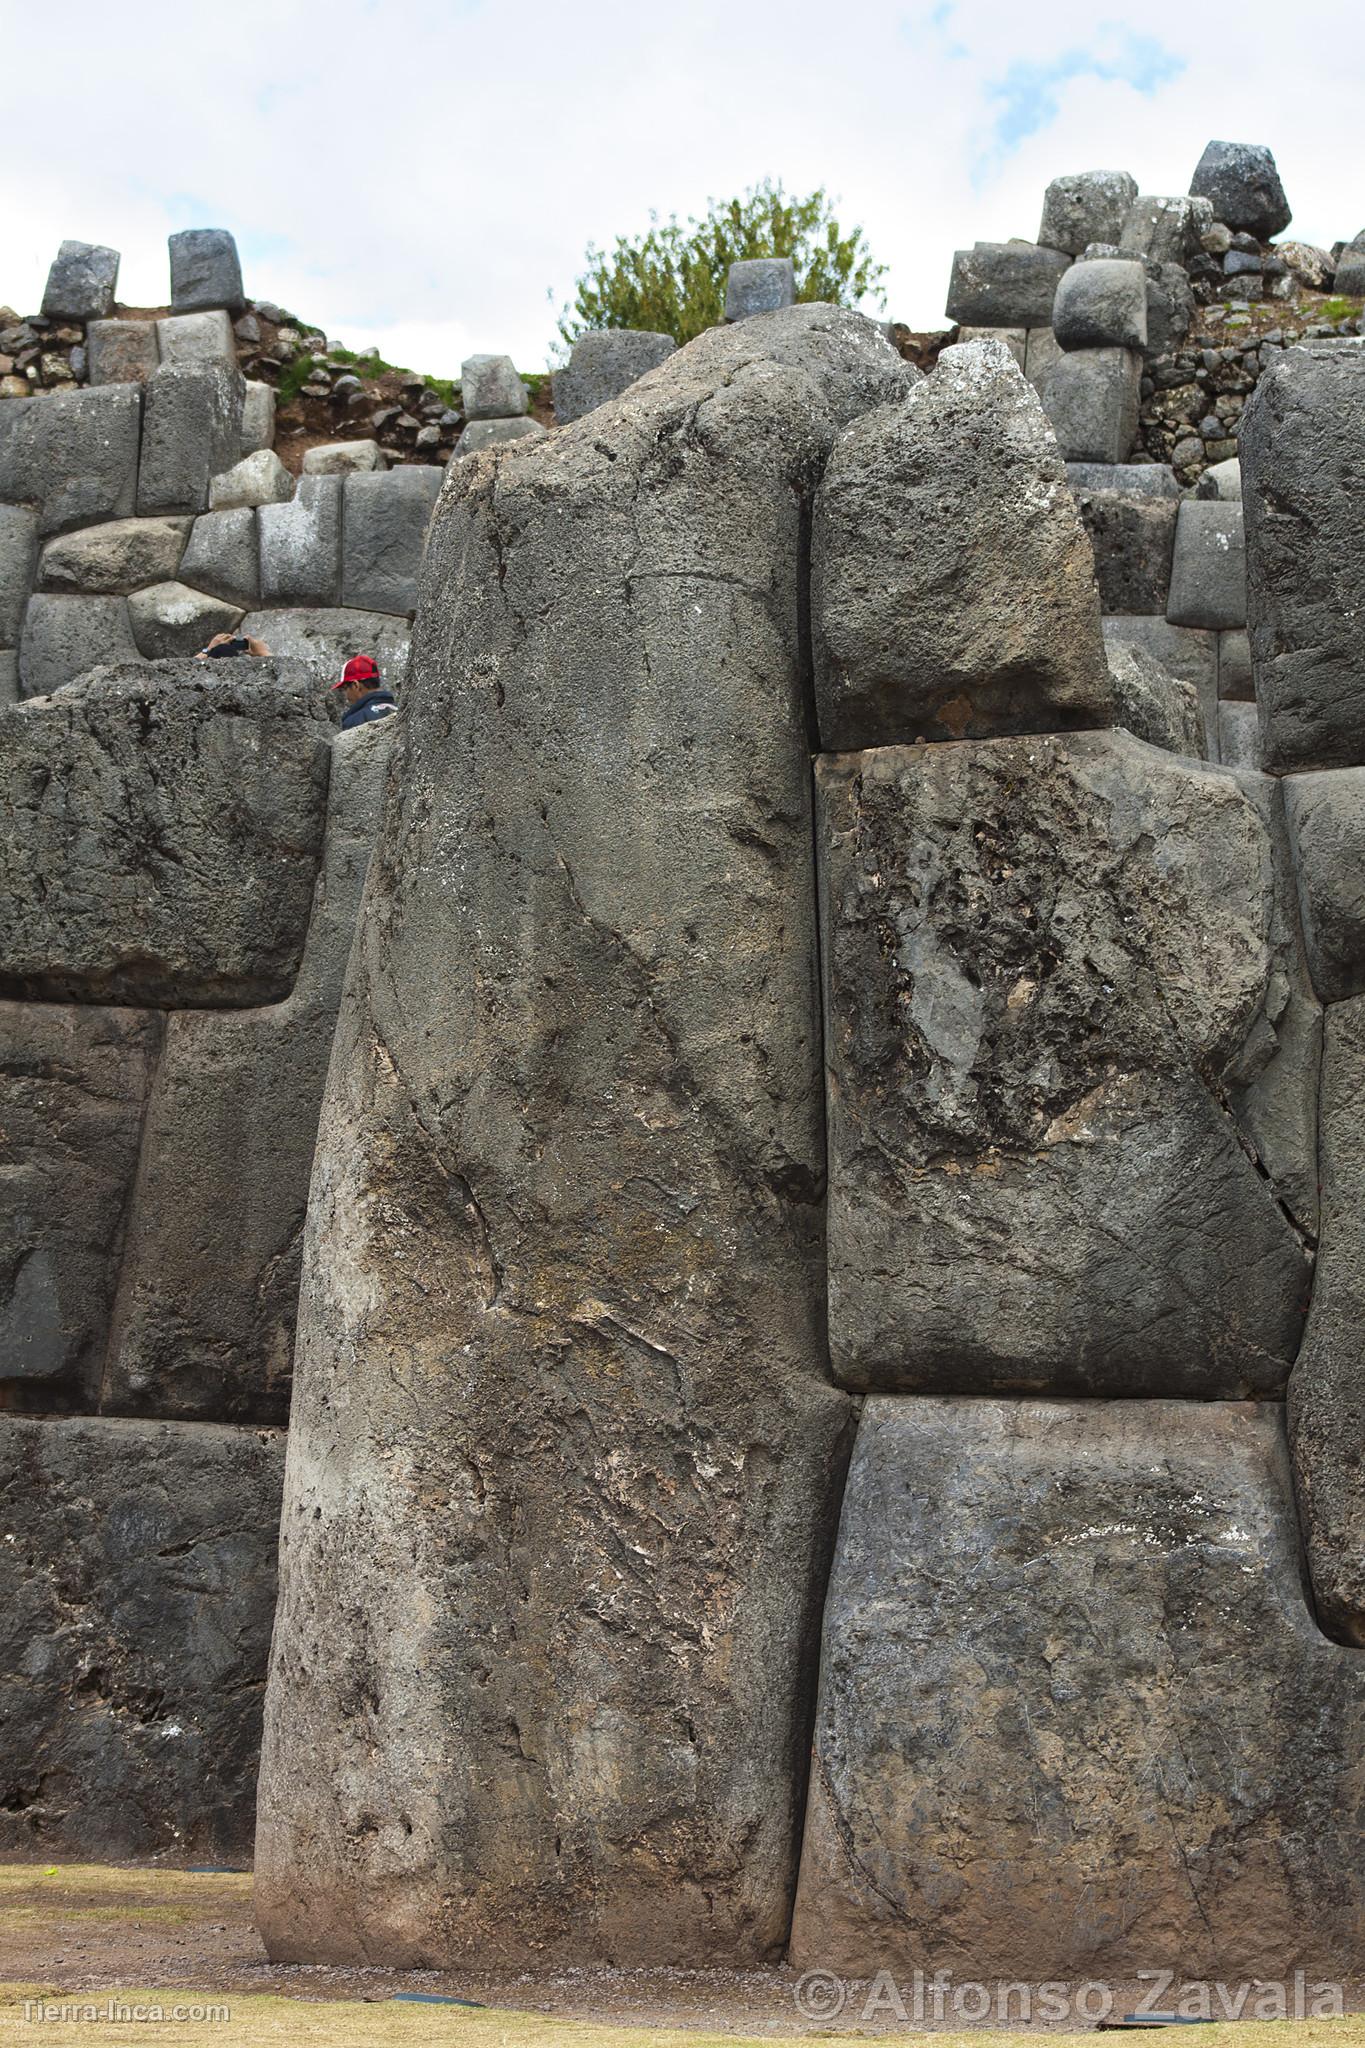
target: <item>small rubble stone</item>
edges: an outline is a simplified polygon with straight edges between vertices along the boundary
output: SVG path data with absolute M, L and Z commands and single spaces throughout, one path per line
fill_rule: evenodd
M 1135 351 L 1117 348 L 1095 348 L 1062 353 L 1046 377 L 1041 400 L 1055 432 L 1062 455 L 1067 460 L 1112 464 L 1125 462 L 1132 449 L 1138 427 L 1140 358 Z
M 1091 242 L 1117 243 L 1127 212 L 1138 197 L 1136 182 L 1127 172 L 1098 170 L 1054 179 L 1046 190 L 1038 243 L 1076 256 Z
M 419 572 L 432 511 L 442 483 L 442 472 L 434 466 L 406 465 L 386 473 L 353 473 L 345 479 L 341 597 L 344 606 L 375 612 L 410 614 L 416 610 Z
M 258 603 L 260 594 L 259 554 L 255 510 L 247 505 L 205 513 L 196 517 L 178 569 L 178 581 L 244 609 Z
M 304 475 L 341 475 L 382 470 L 385 466 L 385 459 L 379 443 L 371 438 L 317 446 L 305 452 L 302 466 Z
M 234 631 L 242 615 L 242 609 L 178 581 L 167 581 L 140 590 L 129 596 L 128 607 L 130 626 L 139 651 L 148 661 L 193 656 L 203 649 L 214 634 Z
M 166 580 L 176 576 L 190 522 L 185 518 L 133 519 L 84 528 L 49 541 L 43 551 L 39 576 L 40 587 L 47 591 L 92 595 L 126 594 L 145 584 Z
M 472 420 L 464 427 L 455 446 L 454 455 L 457 459 L 469 456 L 522 439 L 543 436 L 546 430 L 538 421 L 527 419 Z
M 238 340 L 250 347 L 258 347 L 262 338 L 262 331 L 259 320 L 254 313 L 245 313 L 233 323 L 233 332 Z
M 1070 265 L 1070 259 L 1061 252 L 1018 240 L 1001 244 L 979 243 L 954 255 L 947 307 L 947 318 L 967 326 L 1050 327 L 1057 284 Z
M 513 417 L 527 414 L 529 407 L 529 394 L 508 355 L 474 355 L 463 362 L 461 372 L 462 409 L 470 420 Z
M 300 477 L 293 501 L 263 504 L 258 511 L 262 599 L 269 605 L 334 605 L 340 596 L 342 477 Z
M 1173 624 L 1216 630 L 1245 627 L 1247 614 L 1247 580 L 1241 504 L 1186 499 L 1180 504 L 1166 617 Z
M 287 502 L 294 496 L 295 480 L 273 449 L 262 449 L 244 457 L 229 469 L 211 479 L 209 489 L 209 510 L 219 511 Z
M 159 365 L 156 322 L 103 318 L 91 322 L 87 332 L 89 383 L 95 385 L 123 382 L 144 382 Z
M 1147 281 L 1142 263 L 1123 260 L 1099 260 L 1074 264 L 1058 282 L 1051 326 L 1062 350 L 1104 348 L 1144 349 L 1147 344 Z
M 220 308 L 235 316 L 246 310 L 240 265 L 234 237 L 222 229 L 194 229 L 175 233 L 168 238 L 173 308 L 177 313 Z
M 88 245 L 78 241 L 63 241 L 49 272 L 42 300 L 42 316 L 46 319 L 98 320 L 110 316 L 114 308 L 120 259 L 119 252 L 101 245 Z
M 726 321 L 735 322 L 754 315 L 776 311 L 796 303 L 794 265 L 791 258 L 764 257 L 736 261 L 729 266 L 726 283 L 725 314 Z
M 1190 193 L 1209 202 L 1216 217 L 1234 230 L 1251 231 L 1260 241 L 1268 241 L 1288 227 L 1292 215 L 1271 150 L 1259 145 L 1213 141 L 1208 144 L 1191 180 Z
M 552 388 L 557 422 L 567 424 L 615 398 L 676 351 L 672 336 L 643 330 L 608 330 L 580 335 L 573 344 L 567 366 L 554 374 Z

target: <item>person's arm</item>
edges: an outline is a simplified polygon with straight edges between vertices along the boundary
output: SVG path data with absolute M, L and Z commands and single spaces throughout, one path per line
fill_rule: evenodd
M 263 641 L 247 635 L 247 644 L 248 652 L 251 656 L 261 658 L 269 658 L 271 651 Z

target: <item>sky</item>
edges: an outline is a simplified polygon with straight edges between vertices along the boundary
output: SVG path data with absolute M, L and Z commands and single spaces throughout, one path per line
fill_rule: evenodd
M 644 232 L 652 214 L 690 216 L 771 176 L 799 194 L 824 186 L 844 227 L 859 223 L 888 273 L 880 316 L 940 327 L 954 247 L 1035 233 L 1050 178 L 1095 167 L 1129 169 L 1144 193 L 1183 192 L 1209 137 L 1267 143 L 1275 152 L 1301 239 L 1330 244 L 1365 227 L 1365 13 L 1358 1 L 1146 0 L 1135 28 L 1101 0 L 838 0 L 678 0 L 676 5 L 527 0 L 513 9 L 490 0 L 234 0 L 226 7 L 146 0 L 132 13 L 90 0 L 63 0 L 59 30 L 32 0 L 0 0 L 0 303 L 36 311 L 49 261 L 64 237 L 113 245 L 122 252 L 121 299 L 155 305 L 168 298 L 165 235 L 184 226 L 227 226 L 239 240 L 247 294 L 283 303 L 339 341 L 432 375 L 454 375 L 467 353 L 507 351 L 526 372 L 545 367 L 588 246 Z

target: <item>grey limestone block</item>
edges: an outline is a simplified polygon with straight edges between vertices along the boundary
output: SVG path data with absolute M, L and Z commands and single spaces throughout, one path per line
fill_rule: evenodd
M 1365 642 L 1357 617 L 1365 570 L 1365 352 L 1349 343 L 1318 343 L 1291 348 L 1261 378 L 1244 414 L 1238 452 L 1242 467 L 1248 567 L 1247 618 L 1264 760 L 1275 771 L 1365 763 Z
M 45 591 L 91 595 L 125 594 L 145 584 L 175 578 L 191 524 L 187 517 L 167 517 L 156 519 L 126 519 L 81 529 L 52 539 L 43 548 L 38 575 L 39 586 Z
M 135 510 L 142 394 L 136 386 L 125 384 L 51 392 L 31 401 L 6 401 L 0 407 L 0 501 L 37 504 L 42 537 L 94 522 L 129 517 Z
M 165 364 L 225 360 L 236 366 L 236 348 L 230 319 L 226 311 L 216 310 L 173 315 L 155 322 L 159 362 Z
M 0 648 L 16 648 L 21 635 L 25 610 L 34 581 L 37 556 L 38 515 L 32 507 L 0 504 Z
M 1365 1903 L 1362 1796 L 1354 1761 L 1365 1738 L 1365 1666 L 1322 1634 L 1305 1596 L 1293 1484 L 1280 1406 L 1172 1401 L 876 1400 L 863 1409 L 825 1614 L 812 1774 L 790 1963 L 860 1977 L 942 1969 L 988 1982 L 1130 1978 L 1168 1957 L 1183 1981 L 1291 1980 L 1295 1967 L 1335 1979 Z
M 284 1002 L 238 1012 L 183 1010 L 170 1014 L 145 1122 L 138 1206 L 131 1221 L 120 1286 L 116 1337 L 106 1374 L 105 1402 L 117 1411 L 206 1420 L 287 1423 L 301 1246 L 316 1132 L 342 983 L 395 735 L 391 720 L 337 735 L 332 747 L 325 839 L 303 957 L 294 987 Z
M 0 1650 L 8 1673 L 0 1754 L 0 1844 L 8 1856 L 140 1859 L 161 1855 L 239 1862 L 250 1855 L 263 1688 L 274 1604 L 284 1432 L 77 1416 L 50 1418 L 0 1415 L 0 1519 L 12 1541 L 0 1543 Z
M 41 306 L 42 316 L 48 319 L 88 321 L 107 317 L 113 313 L 120 259 L 118 251 L 101 245 L 90 245 L 77 241 L 63 241 L 49 271 Z
M 727 321 L 735 322 L 757 314 L 770 313 L 796 303 L 794 264 L 790 257 L 762 257 L 736 261 L 729 266 L 726 279 L 725 316 Z
M 1062 350 L 1101 348 L 1145 349 L 1147 342 L 1147 281 L 1142 263 L 1119 259 L 1077 262 L 1058 282 L 1051 325 Z
M 183 555 L 174 574 L 183 583 L 232 604 L 247 607 L 258 604 L 260 592 L 260 563 L 255 508 L 243 506 L 201 514 L 195 519 Z
M 1040 397 L 1048 375 L 1062 352 L 1050 325 L 1037 326 L 1026 329 L 1025 373 L 1028 380 Z
M 208 509 L 210 480 L 238 461 L 242 436 L 244 382 L 236 368 L 216 361 L 162 365 L 145 385 L 145 417 L 138 477 L 137 508 L 140 513 L 197 513 Z
M 1204 759 L 1207 751 L 1202 709 L 1195 686 L 1171 675 L 1147 652 L 1133 643 L 1119 641 L 1109 645 L 1108 658 L 1117 704 L 1116 723 L 1145 742 L 1190 759 Z
M 1167 609 L 1179 499 L 1156 491 L 1130 491 L 1125 487 L 1079 488 L 1073 483 L 1072 488 L 1093 549 L 1095 570 L 1102 608 L 1105 613 L 1164 615 Z M 1097 473 L 1118 479 L 1135 472 L 1096 465 Z
M 242 424 L 241 452 L 247 455 L 273 446 L 276 403 L 275 391 L 272 386 L 261 381 L 247 379 L 245 383 Z
M 407 617 L 338 608 L 293 608 L 253 611 L 241 623 L 240 632 L 263 641 L 274 655 L 305 664 L 323 691 L 336 682 L 346 662 L 355 654 L 368 654 L 377 662 L 386 686 L 399 689 L 407 675 L 411 630 Z
M 273 449 L 266 448 L 248 454 L 222 473 L 211 478 L 209 488 L 209 511 L 219 511 L 287 502 L 294 496 L 295 480 Z
M 126 598 L 120 595 L 52 595 L 40 592 L 29 599 L 19 652 L 19 682 L 25 697 L 43 696 L 62 689 L 101 665 L 137 660 L 140 654 L 131 632 Z
M 1190 193 L 1209 201 L 1214 217 L 1235 231 L 1248 231 L 1264 243 L 1282 232 L 1289 224 L 1292 216 L 1271 150 L 1261 145 L 1215 141 L 1208 143 L 1191 180 Z
M 178 581 L 171 580 L 140 589 L 128 598 L 129 622 L 139 653 L 149 661 L 196 655 L 218 632 L 234 631 L 242 615 L 242 608 Z
M 477 354 L 463 361 L 461 371 L 461 394 L 463 411 L 469 420 L 520 416 L 528 412 L 530 396 L 509 355 Z
M 233 316 L 243 311 L 245 303 L 239 259 L 234 238 L 228 231 L 219 229 L 194 229 L 173 234 L 168 238 L 173 310 L 178 314 L 223 307 Z
M 156 1012 L 68 1004 L 4 1003 L 0 1005 L 0 1124 L 5 1131 L 6 1163 L 0 1189 L 0 1406 L 69 1404 L 92 1407 L 99 1401 L 126 1218 L 131 1201 L 150 1082 L 163 1033 Z
M 1127 213 L 1118 242 L 1123 253 L 1137 255 L 1159 266 L 1172 263 L 1183 267 L 1202 250 L 1201 235 L 1212 224 L 1213 214 L 1208 201 L 1200 197 L 1139 195 Z
M 996 341 L 1007 347 L 1022 371 L 1026 369 L 1028 330 L 1022 327 L 976 327 L 958 326 L 957 343 L 962 345 L 975 341 Z
M 1218 683 L 1220 699 L 1246 700 L 1255 701 L 1248 633 L 1243 629 L 1229 629 L 1218 635 Z
M 341 603 L 353 609 L 411 615 L 417 607 L 418 581 L 429 522 L 443 479 L 443 471 L 432 466 L 406 465 L 392 471 L 348 475 L 344 481 Z
M 1174 624 L 1217 630 L 1245 627 L 1247 619 L 1247 574 L 1242 505 L 1221 501 L 1183 500 L 1179 507 L 1166 617 Z
M 1238 1398 L 1281 1394 L 1301 1331 L 1312 1258 L 1222 1098 L 1268 1052 L 1275 904 L 1272 836 L 1258 808 L 1233 778 L 1115 731 L 873 750 L 818 760 L 829 1086 L 829 1331 L 835 1375 L 852 1388 L 904 1392 L 1026 1392 Z
M 542 437 L 546 431 L 540 423 L 529 418 L 472 420 L 462 429 L 454 451 L 456 459 L 470 456 L 492 448 L 499 448 L 517 441 Z
M 1060 279 L 1070 265 L 1070 258 L 1055 250 L 1018 240 L 1001 244 L 979 243 L 954 255 L 946 312 L 949 319 L 970 326 L 1050 327 L 1054 297 Z
M 378 442 L 371 438 L 317 446 L 306 451 L 303 458 L 302 470 L 304 475 L 347 475 L 352 473 L 379 471 L 386 467 L 384 454 Z
M 1160 666 L 1174 676 L 1193 685 L 1199 697 L 1211 759 L 1217 760 L 1216 744 L 1218 693 L 1218 635 L 1203 630 L 1172 625 L 1163 617 L 1152 615 L 1109 615 L 1102 620 L 1106 645 L 1122 643 L 1136 644 L 1153 657 Z
M 1037 243 L 1077 256 L 1092 242 L 1117 243 L 1126 214 L 1138 196 L 1136 182 L 1127 172 L 1098 170 L 1056 178 L 1047 186 Z
M 1261 764 L 1258 722 L 1254 702 L 1220 699 L 1218 707 L 1218 759 L 1222 765 L 1235 769 L 1259 769 Z
M 303 1261 L 280 1608 L 265 1740 L 254 1898 L 274 1955 L 506 1956 L 690 1963 L 778 1956 L 790 1923 L 815 1630 L 846 1451 L 849 1403 L 829 1382 L 824 1333 L 822 1100 L 809 759 L 800 634 L 802 492 L 844 422 L 903 386 L 903 366 L 871 321 L 808 304 L 705 333 L 611 405 L 556 433 L 551 461 L 533 446 L 453 466 L 433 521 L 398 751 L 350 964 L 320 1124 Z M 340 1705 L 361 1684 L 372 1701 L 362 1753 Z M 379 1840 L 359 1816 L 393 1811 L 412 1824 Z M 649 1545 L 651 1564 L 621 1576 L 622 1541 Z M 505 1656 L 488 1646 L 514 1611 L 518 1642 Z M 524 1758 L 554 1757 L 553 1782 Z
M 1286 814 L 1292 843 L 1305 942 L 1315 991 L 1322 1003 L 1336 1003 L 1365 993 L 1365 766 L 1291 775 L 1283 780 Z
M 1109 724 L 1114 712 L 1090 548 L 1038 399 L 1003 344 L 979 342 L 944 350 L 933 376 L 914 383 L 904 397 L 853 422 L 836 443 L 816 498 L 812 535 L 811 603 L 817 718 L 826 749 Z
M 645 330 L 607 330 L 580 335 L 574 342 L 567 366 L 553 374 L 553 401 L 557 421 L 563 425 L 616 398 L 675 351 L 676 344 L 671 336 Z
M 159 365 L 156 323 L 150 320 L 100 319 L 89 322 L 86 339 L 88 370 L 88 383 L 92 386 L 122 382 L 144 382 Z
M 311 675 L 289 663 L 246 660 L 111 666 L 58 693 L 0 712 L 0 994 L 42 1001 L 127 1002 L 168 1006 L 247 1006 L 283 999 L 293 985 L 303 947 L 321 846 L 327 769 L 326 716 Z M 48 598 L 30 605 L 117 606 L 124 600 Z M 27 885 L 34 873 L 61 880 L 42 894 Z
M 343 479 L 338 476 L 300 478 L 292 501 L 262 504 L 257 512 L 263 602 L 280 605 L 332 605 L 340 596 L 342 502 Z
M 1141 357 L 1133 350 L 1111 347 L 1062 352 L 1047 375 L 1041 398 L 1064 458 L 1069 462 L 1125 463 L 1137 433 Z

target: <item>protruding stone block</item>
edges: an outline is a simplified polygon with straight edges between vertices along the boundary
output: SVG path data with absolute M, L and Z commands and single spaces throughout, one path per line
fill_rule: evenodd
M 397 689 L 406 677 L 411 631 L 406 617 L 337 608 L 297 608 L 250 613 L 241 623 L 242 633 L 265 641 L 274 655 L 305 664 L 323 691 L 338 679 L 345 662 L 356 654 L 367 653 L 377 662 L 386 686 Z
M 1053 310 L 1052 327 L 1059 346 L 1066 351 L 1097 348 L 1145 349 L 1147 342 L 1147 279 L 1142 263 L 1119 260 L 1100 260 L 1074 264 L 1059 281 Z
M 143 383 L 159 365 L 156 323 L 149 320 L 101 319 L 90 322 L 86 338 L 88 383 L 92 386 L 124 382 Z
M 249 454 L 272 447 L 274 438 L 276 399 L 274 388 L 262 381 L 245 380 L 242 427 L 242 453 Z
M 726 281 L 725 314 L 726 321 L 735 322 L 754 315 L 776 311 L 795 303 L 796 293 L 793 260 L 775 256 L 740 260 L 729 265 Z
M 1155 491 L 1131 491 L 1124 485 L 1095 489 L 1075 487 L 1071 485 L 1093 549 L 1095 572 L 1104 613 L 1165 615 L 1168 599 L 1179 502 L 1178 497 Z M 1144 472 L 1094 464 L 1095 474 L 1118 480 Z
M 295 479 L 272 449 L 267 448 L 248 454 L 230 468 L 209 480 L 209 510 L 216 511 L 288 502 L 294 495 Z
M 1247 573 L 1241 504 L 1220 501 L 1185 500 L 1179 505 L 1167 613 L 1170 623 L 1213 630 L 1245 627 L 1247 616 Z
M 827 990 L 830 1342 L 835 1373 L 850 1387 L 921 1392 L 1039 1391 L 1237 1398 L 1281 1393 L 1300 1335 L 1312 1259 L 1225 1107 L 1222 1093 L 1268 1030 L 1274 906 L 1270 833 L 1235 780 L 1114 732 L 871 751 L 818 760 Z
M 954 255 L 947 307 L 947 318 L 964 325 L 1050 327 L 1056 287 L 1071 261 L 1059 251 L 1020 241 L 1001 244 L 979 243 Z
M 133 386 L 119 385 L 87 390 L 54 391 L 32 401 L 12 400 L 0 404 L 0 502 L 37 504 L 42 537 L 99 521 L 128 517 L 135 509 L 142 392 Z
M 245 303 L 239 258 L 234 238 L 228 231 L 219 229 L 194 229 L 173 234 L 168 238 L 173 308 L 178 313 L 222 307 L 235 316 L 243 311 Z
M 32 507 L 0 504 L 0 649 L 18 646 L 26 607 L 33 585 L 37 558 L 38 530 L 37 513 Z
M 160 364 L 215 361 L 227 361 L 235 367 L 237 360 L 235 342 L 229 315 L 223 309 L 177 315 L 159 320 L 155 325 Z
M 1060 450 L 1065 460 L 1114 464 L 1126 462 L 1137 432 L 1141 357 L 1136 352 L 1120 348 L 1095 348 L 1061 354 L 1047 376 L 1041 396 L 1043 406 L 1056 434 Z
M 121 596 L 48 595 L 35 593 L 27 606 L 19 654 L 20 684 L 25 696 L 33 697 L 60 690 L 100 665 L 139 660 L 139 651 L 130 631 L 126 599 Z
M 144 386 L 146 411 L 138 476 L 137 508 L 140 513 L 196 513 L 208 509 L 210 480 L 238 460 L 242 436 L 244 384 L 237 367 L 215 362 L 163 365 Z
M 1141 647 L 1120 641 L 1110 645 L 1109 662 L 1116 698 L 1116 722 L 1139 739 L 1183 757 L 1198 760 L 1206 757 L 1207 741 L 1199 696 L 1193 685 L 1169 674 Z
M 293 501 L 263 504 L 258 512 L 262 599 L 269 605 L 331 605 L 338 601 L 340 589 L 342 481 L 341 477 L 301 477 Z
M 77 241 L 63 241 L 48 274 L 41 307 L 43 317 L 49 319 L 86 321 L 104 318 L 113 313 L 120 260 L 119 251 L 100 245 L 90 245 Z
M 443 479 L 442 471 L 434 467 L 408 465 L 386 473 L 354 474 L 344 479 L 342 601 L 345 606 L 376 612 L 411 614 L 417 606 L 418 577 L 428 528 Z
M 812 545 L 812 606 L 817 710 L 822 746 L 836 750 L 927 737 L 937 739 L 1108 724 L 1114 712 L 1090 552 L 1051 434 L 1035 396 L 1008 351 L 999 343 L 976 343 L 945 350 L 932 377 L 916 383 L 903 400 L 855 420 L 836 443 L 816 500 Z
M 1117 243 L 1128 212 L 1138 197 L 1136 181 L 1126 172 L 1100 170 L 1056 178 L 1047 187 L 1037 243 L 1077 256 L 1091 242 Z
M 178 569 L 179 581 L 233 605 L 252 606 L 260 600 L 259 551 L 255 510 L 249 506 L 202 514 L 196 519 Z
M 1284 231 L 1292 216 L 1271 150 L 1265 146 L 1214 141 L 1208 144 L 1191 180 L 1190 193 L 1208 201 L 1214 217 L 1236 231 L 1247 231 L 1264 243 Z
M 177 581 L 167 581 L 137 591 L 128 600 L 129 623 L 139 651 L 148 661 L 192 656 L 204 649 L 215 634 L 236 629 L 243 609 Z
M 1286 777 L 1284 787 L 1287 820 L 1292 841 L 1305 940 L 1315 993 L 1323 1003 L 1336 1003 L 1365 993 L 1365 766 Z
M 481 354 L 466 359 L 462 364 L 461 377 L 462 409 L 469 420 L 521 416 L 529 410 L 529 394 L 509 355 Z
M 0 1543 L 0 1654 L 6 1670 L 6 1740 L 0 1753 L 0 1847 L 8 1855 L 139 1860 L 160 1855 L 236 1861 L 250 1857 L 263 1684 L 273 1616 L 284 1432 L 68 1416 L 51 1419 L 0 1414 L 0 1520 L 11 1541 Z
M 59 694 L 0 712 L 0 994 L 43 1001 L 128 1002 L 174 1007 L 251 1005 L 282 999 L 293 985 L 307 927 L 321 839 L 326 780 L 326 712 L 310 675 L 288 664 L 241 661 L 108 668 Z M 119 607 L 123 600 L 47 598 L 29 606 Z M 31 887 L 34 874 L 61 880 L 42 893 Z
M 385 470 L 386 466 L 384 454 L 378 442 L 371 439 L 320 445 L 305 451 L 301 471 L 306 475 L 344 475 Z
M 170 517 L 158 519 L 128 519 L 85 528 L 53 539 L 43 549 L 38 580 L 45 591 L 90 595 L 125 594 L 146 584 L 175 578 L 191 522 L 186 518 Z
M 970 1970 L 976 1980 L 1124 1980 L 1166 1965 L 1208 1990 L 1278 1979 L 1284 2013 L 1297 1967 L 1335 1981 L 1365 1904 L 1361 1795 L 1355 1763 L 1365 1738 L 1365 1666 L 1322 1636 L 1304 1593 L 1294 1493 L 1278 1404 L 873 1399 L 863 1410 L 826 1609 L 810 1791 L 790 1963 L 860 1977 Z
M 543 436 L 546 430 L 539 422 L 529 418 L 510 419 L 472 420 L 463 428 L 454 451 L 455 458 L 462 458 L 523 439 Z
M 568 365 L 553 375 L 554 414 L 561 425 L 572 421 L 617 397 L 675 351 L 676 344 L 672 336 L 643 330 L 611 330 L 581 334 L 572 346 Z
M 1213 212 L 1207 200 L 1196 197 L 1139 195 L 1127 215 L 1118 241 L 1121 252 L 1142 257 L 1159 266 L 1169 263 L 1185 266 L 1201 249 L 1201 235 L 1212 224 Z

